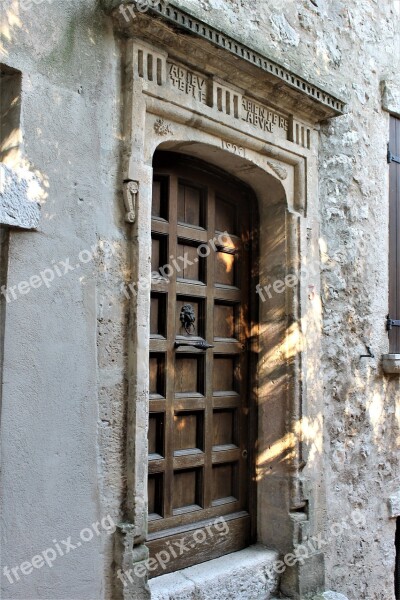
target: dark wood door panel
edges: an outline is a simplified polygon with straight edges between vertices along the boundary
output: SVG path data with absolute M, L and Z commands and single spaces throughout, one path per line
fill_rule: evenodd
M 187 536 L 207 521 L 222 518 L 231 524 L 225 536 L 201 547 L 195 546 L 167 568 L 174 570 L 245 547 L 252 539 L 251 522 L 255 520 L 254 495 L 255 466 L 252 460 L 255 430 L 250 431 L 249 415 L 257 410 L 250 379 L 248 339 L 256 331 L 255 314 L 251 314 L 250 284 L 255 258 L 255 244 L 251 243 L 255 232 L 254 199 L 248 189 L 200 163 L 193 164 L 185 158 L 167 153 L 156 158 L 154 177 L 152 219 L 153 254 L 152 259 L 153 276 L 151 298 L 150 343 L 149 487 L 149 529 L 148 544 L 152 557 L 173 540 Z M 154 576 L 166 571 L 157 567 L 149 576 Z
M 220 556 L 224 556 L 238 550 L 238 543 L 240 539 L 240 548 L 244 548 L 251 543 L 250 526 L 250 516 L 244 513 L 225 517 L 225 524 L 214 519 L 203 520 L 195 525 L 184 526 L 173 531 L 169 530 L 163 532 L 164 536 L 153 534 L 148 535 L 147 545 L 150 551 L 150 556 L 155 557 L 162 551 L 167 551 L 168 555 L 164 554 L 165 562 L 155 561 L 154 570 L 150 572 L 150 577 L 172 572 L 195 564 L 199 564 Z

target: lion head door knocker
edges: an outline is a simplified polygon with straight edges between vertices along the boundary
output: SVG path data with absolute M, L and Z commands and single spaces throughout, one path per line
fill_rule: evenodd
M 196 319 L 194 310 L 192 304 L 185 304 L 182 308 L 180 314 L 180 320 L 187 334 L 190 335 L 194 334 L 195 330 L 194 324 Z

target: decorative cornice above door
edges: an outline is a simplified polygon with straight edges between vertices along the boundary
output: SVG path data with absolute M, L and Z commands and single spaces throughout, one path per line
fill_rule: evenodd
M 179 8 L 169 4 L 160 3 L 157 7 L 148 9 L 147 13 L 134 12 L 135 18 L 126 18 L 127 13 L 121 10 L 121 5 L 112 12 L 119 31 L 124 36 L 147 41 L 167 52 L 170 57 L 183 62 L 195 69 L 201 69 L 210 78 L 220 79 L 239 88 L 243 94 L 248 93 L 255 99 L 314 123 L 343 114 L 345 105 L 343 101 L 274 61 Z M 208 104 L 210 99 L 205 92 L 202 100 Z

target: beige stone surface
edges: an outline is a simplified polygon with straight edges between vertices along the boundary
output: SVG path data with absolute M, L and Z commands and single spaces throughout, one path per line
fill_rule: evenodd
M 270 572 L 270 568 L 279 557 L 278 553 L 271 551 L 260 545 L 256 545 L 242 551 L 235 553 L 174 573 L 162 576 L 150 581 L 151 598 L 155 600 L 168 600 L 172 598 L 176 600 L 224 600 L 228 598 L 232 600 L 247 600 L 251 598 L 255 600 L 270 600 L 277 587 L 278 575 Z

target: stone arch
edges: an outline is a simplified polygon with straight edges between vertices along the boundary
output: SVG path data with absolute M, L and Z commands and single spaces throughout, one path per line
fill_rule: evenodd
M 299 430 L 304 416 L 303 357 L 304 351 L 301 300 L 304 295 L 305 283 L 301 281 L 301 249 L 304 239 L 306 203 L 304 162 L 288 151 L 266 145 L 245 136 L 240 137 L 243 146 L 226 142 L 218 137 L 218 125 L 203 124 L 202 118 L 179 119 L 166 123 L 151 112 L 146 112 L 145 134 L 136 149 L 133 144 L 128 171 L 135 174 L 140 184 L 138 198 L 136 220 L 133 230 L 132 258 L 133 274 L 137 281 L 150 276 L 151 236 L 152 161 L 156 150 L 179 152 L 206 162 L 241 180 L 252 188 L 258 200 L 260 224 L 260 289 L 254 291 L 260 295 L 259 312 L 260 337 L 258 367 L 259 418 L 257 464 L 258 496 L 257 541 L 284 555 L 293 551 L 295 545 L 301 542 L 303 523 L 308 520 L 309 491 L 305 489 L 302 476 L 306 455 Z M 149 292 L 140 290 L 132 304 L 133 317 L 130 356 L 130 407 L 128 411 L 128 472 L 127 516 L 133 526 L 124 542 L 125 549 L 131 547 L 134 554 L 123 552 L 118 563 L 130 567 L 134 555 L 139 563 L 146 558 L 147 505 L 145 483 L 147 479 L 146 427 L 148 412 L 148 350 Z M 289 594 L 298 592 L 299 564 L 284 571 L 281 590 Z M 318 554 L 316 570 L 323 575 L 323 556 Z M 317 478 L 323 476 L 317 464 Z

